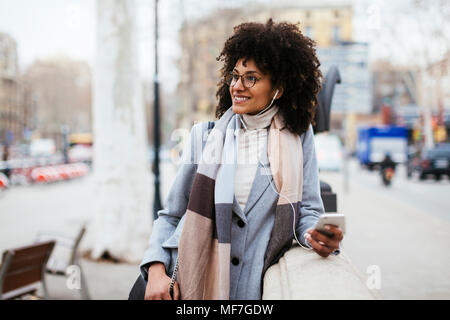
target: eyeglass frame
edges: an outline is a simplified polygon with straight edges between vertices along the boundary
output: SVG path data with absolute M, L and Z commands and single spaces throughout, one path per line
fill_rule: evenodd
M 225 83 L 229 86 L 232 87 L 234 87 L 238 81 L 240 79 L 243 86 L 248 89 L 254 87 L 257 82 L 263 79 L 263 77 L 259 78 L 255 77 L 255 79 L 252 85 L 250 86 L 246 86 L 244 82 L 244 76 L 249 74 L 248 73 L 248 72 L 241 75 L 239 73 L 232 71 L 231 70 L 228 74 L 228 76 L 231 76 L 231 81 L 228 83 L 227 79 L 226 81 L 227 76 L 224 76 Z M 239 77 L 234 84 L 232 84 L 234 75 L 236 75 Z

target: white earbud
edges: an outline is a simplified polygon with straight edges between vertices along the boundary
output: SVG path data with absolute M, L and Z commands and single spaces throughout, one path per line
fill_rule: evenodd
M 263 113 L 271 107 L 279 92 L 279 90 L 277 89 L 275 94 L 273 98 L 272 99 L 271 103 L 265 108 L 255 115 L 263 114 L 261 113 Z
M 279 90 L 277 89 L 275 94 L 272 100 L 272 103 L 274 99 L 275 100 L 279 92 Z

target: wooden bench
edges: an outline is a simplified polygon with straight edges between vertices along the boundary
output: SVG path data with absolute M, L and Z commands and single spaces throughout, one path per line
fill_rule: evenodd
M 66 272 L 68 267 L 74 265 L 78 266 L 80 271 L 81 289 L 80 291 L 82 299 L 89 300 L 90 296 L 85 276 L 83 271 L 81 268 L 79 253 L 78 249 L 82 239 L 86 232 L 86 227 L 83 225 L 74 237 L 53 232 L 39 232 L 34 241 L 39 242 L 52 240 L 56 241 L 55 249 L 48 262 L 46 268 L 46 272 L 49 274 L 66 277 L 67 276 Z
M 46 265 L 54 247 L 56 241 L 49 241 L 23 247 L 3 251 L 2 262 L 0 269 L 0 300 L 13 299 L 28 294 L 32 294 L 39 288 L 39 284 L 42 284 L 45 299 L 48 299 L 48 293 L 45 281 L 45 275 Z

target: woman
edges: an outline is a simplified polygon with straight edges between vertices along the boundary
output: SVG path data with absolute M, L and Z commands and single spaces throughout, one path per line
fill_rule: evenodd
M 313 119 L 322 77 L 312 41 L 303 36 L 296 25 L 287 23 L 276 24 L 271 19 L 264 24 L 244 23 L 234 28 L 234 33 L 226 42 L 218 60 L 224 61 L 221 81 L 217 92 L 218 102 L 214 127 L 208 134 L 207 123 L 199 123 L 192 128 L 189 146 L 184 151 L 184 162 L 180 168 L 167 200 L 167 208 L 159 212 L 159 218 L 155 221 L 149 247 L 141 264 L 141 272 L 144 279 L 148 278 L 144 299 L 172 299 L 169 287 L 174 270 L 177 280 L 173 285 L 173 299 L 261 299 L 264 273 L 291 247 L 294 238 L 302 245 L 325 257 L 337 250 L 343 237 L 340 228 L 330 227 L 332 238 L 319 233 L 313 228 L 323 210 L 311 123 Z

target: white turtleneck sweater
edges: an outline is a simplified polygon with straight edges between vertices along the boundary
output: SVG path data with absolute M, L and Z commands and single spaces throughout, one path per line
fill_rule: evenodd
M 279 108 L 275 105 L 261 115 L 252 115 L 244 114 L 241 118 L 245 125 L 242 125 L 239 134 L 238 157 L 235 175 L 235 196 L 243 212 L 251 189 L 258 165 L 258 156 L 263 152 L 265 144 L 267 144 L 267 128 L 270 126 L 273 116 L 278 112 Z

